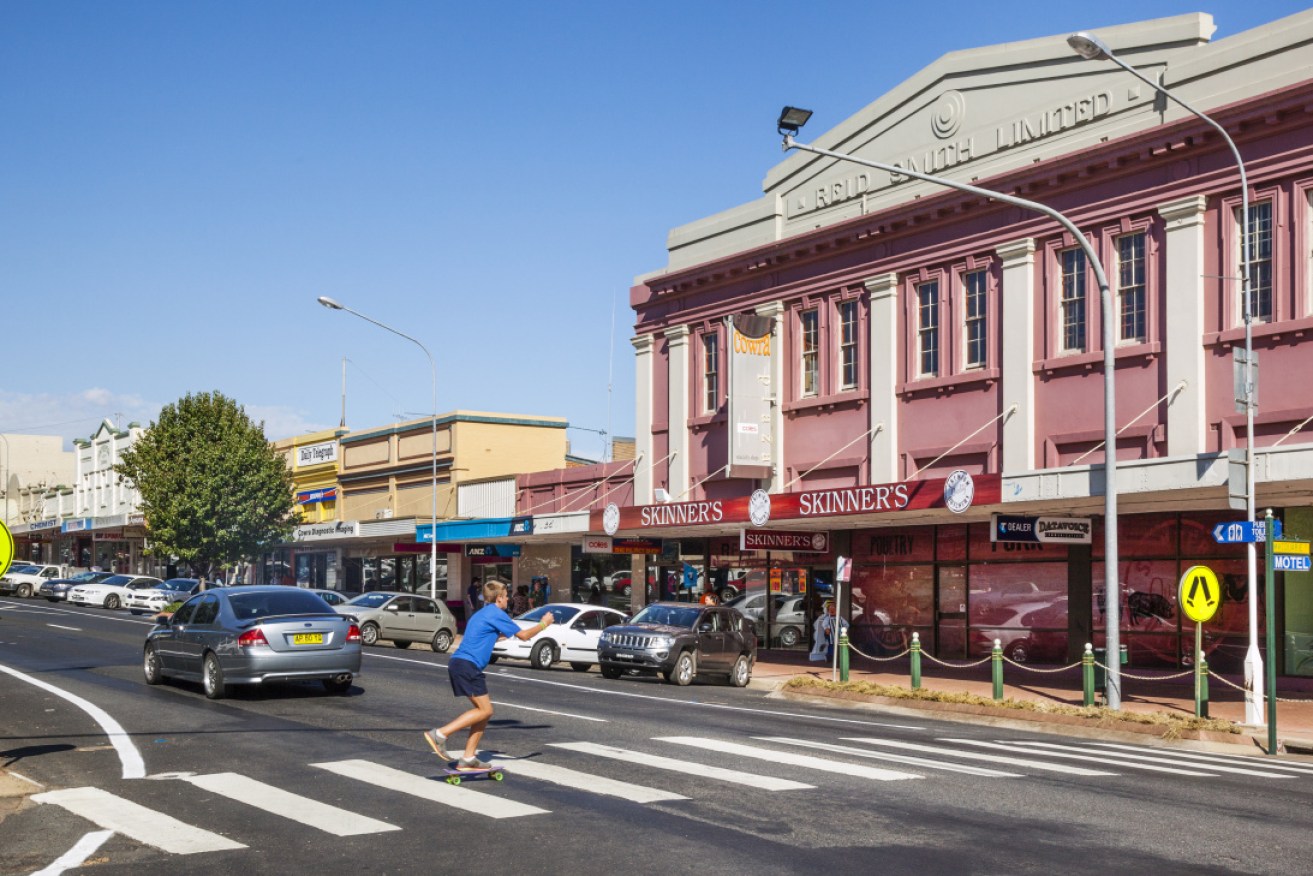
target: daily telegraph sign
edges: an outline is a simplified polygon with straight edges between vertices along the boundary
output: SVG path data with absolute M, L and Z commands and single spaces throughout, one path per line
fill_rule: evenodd
M 639 531 L 726 524 L 748 524 L 764 528 L 770 521 L 803 520 L 888 513 L 913 510 L 944 509 L 960 514 L 976 503 L 997 504 L 1001 496 L 1001 477 L 997 475 L 971 475 L 964 471 L 956 471 L 946 478 L 779 494 L 771 494 L 759 489 L 749 496 L 691 502 L 622 507 L 612 504 L 590 514 L 590 531 L 612 535 L 619 531 Z

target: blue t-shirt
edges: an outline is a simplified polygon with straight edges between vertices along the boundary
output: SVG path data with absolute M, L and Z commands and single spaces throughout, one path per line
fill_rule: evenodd
M 475 665 L 481 670 L 487 666 L 496 642 L 502 636 L 511 637 L 516 635 L 522 630 L 504 610 L 494 603 L 486 605 L 473 614 L 466 627 L 460 646 L 452 655 L 451 659 L 463 659 Z

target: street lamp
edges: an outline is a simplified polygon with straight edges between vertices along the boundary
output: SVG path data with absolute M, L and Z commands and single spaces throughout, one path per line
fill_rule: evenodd
M 427 356 L 430 364 L 432 379 L 432 503 L 431 526 L 430 576 L 430 595 L 436 602 L 437 596 L 437 415 L 437 393 L 436 370 L 433 357 L 425 345 L 413 337 L 354 310 L 326 296 L 319 296 L 317 301 L 326 308 L 348 312 L 366 321 L 416 344 Z
M 1084 252 L 1092 267 L 1100 290 L 1102 319 L 1102 336 L 1104 367 L 1104 422 L 1105 480 L 1104 490 L 1105 542 L 1105 583 L 1107 668 L 1105 698 L 1108 708 L 1119 709 L 1121 701 L 1120 644 L 1120 590 L 1118 576 L 1118 523 L 1116 479 L 1115 352 L 1113 309 L 1108 281 L 1101 261 L 1086 237 L 1072 221 L 1059 211 L 1040 203 L 949 179 L 797 142 L 793 136 L 811 116 L 810 112 L 786 106 L 781 113 L 777 125 L 784 136 L 783 150 L 796 149 L 869 167 L 896 175 L 910 177 L 1043 214 L 1055 220 L 1071 233 Z
M 1116 56 L 1112 49 L 1095 34 L 1079 32 L 1068 37 L 1067 42 L 1077 54 L 1088 60 L 1108 60 L 1125 70 L 1214 129 L 1230 148 L 1239 172 L 1242 204 L 1241 284 L 1244 331 L 1244 401 L 1246 417 L 1246 515 L 1252 526 L 1256 517 L 1254 446 L 1254 363 L 1252 339 L 1252 303 L 1250 297 L 1250 224 L 1249 189 L 1244 162 L 1233 139 L 1220 124 L 1173 93 L 1159 82 L 1146 76 Z M 1264 697 L 1263 660 L 1258 648 L 1257 595 L 1257 553 L 1255 543 L 1249 542 L 1247 546 L 1249 644 L 1245 662 L 1246 681 L 1249 685 L 1246 698 L 1246 724 L 1262 725 L 1264 721 L 1261 705 Z M 1266 623 L 1273 624 L 1274 618 L 1268 618 Z M 1274 655 L 1268 655 L 1269 661 L 1275 660 Z

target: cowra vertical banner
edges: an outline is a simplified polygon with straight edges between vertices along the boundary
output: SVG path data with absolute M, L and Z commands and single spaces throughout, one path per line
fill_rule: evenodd
M 726 318 L 729 345 L 728 368 L 728 477 L 769 478 L 771 474 L 773 436 L 771 430 L 772 367 L 774 318 L 756 315 L 734 315 Z

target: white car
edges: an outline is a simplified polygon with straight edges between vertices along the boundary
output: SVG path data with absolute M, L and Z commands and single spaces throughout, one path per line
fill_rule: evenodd
M 60 578 L 62 574 L 59 566 L 54 565 L 14 563 L 0 581 L 0 594 L 10 594 L 22 597 L 35 596 L 42 584 L 49 580 Z
M 585 672 L 597 661 L 598 640 L 606 627 L 624 623 L 627 615 L 617 610 L 601 606 L 577 603 L 551 603 L 531 610 L 516 618 L 516 623 L 522 628 L 536 627 L 545 613 L 552 612 L 555 622 L 527 641 L 514 638 L 501 639 L 495 644 L 492 656 L 493 663 L 502 658 L 528 660 L 535 668 L 546 669 L 558 662 L 568 662 L 574 671 Z
M 189 578 L 171 578 L 151 588 L 137 590 L 133 591 L 124 604 L 132 614 L 158 614 L 168 605 L 175 601 L 182 602 L 201 590 L 199 579 Z
M 164 582 L 160 579 L 148 576 L 126 575 L 114 575 L 99 582 L 83 584 L 72 587 L 68 593 L 67 600 L 70 604 L 99 606 L 113 610 L 125 606 L 134 592 L 158 587 Z

